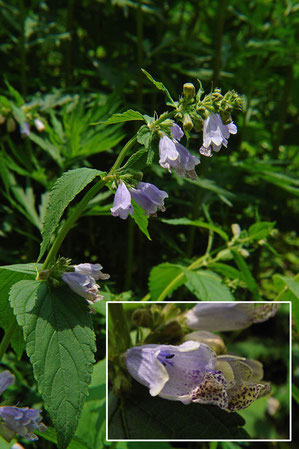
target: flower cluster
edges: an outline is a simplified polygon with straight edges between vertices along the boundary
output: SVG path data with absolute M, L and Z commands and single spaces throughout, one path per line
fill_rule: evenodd
M 16 433 L 29 440 L 38 440 L 37 436 L 33 433 L 35 429 L 42 431 L 46 430 L 46 426 L 41 422 L 42 418 L 40 414 L 42 410 L 33 409 L 26 407 L 21 408 L 13 406 L 2 406 L 0 409 L 0 430 L 8 439 L 12 439 Z M 13 384 L 16 378 L 8 371 L 3 371 L 0 375 L 0 395 L 9 386 Z
M 127 219 L 128 215 L 134 213 L 134 208 L 131 202 L 132 198 L 145 212 L 147 216 L 156 214 L 158 210 L 165 211 L 164 203 L 164 199 L 168 197 L 168 194 L 164 191 L 160 190 L 154 185 L 149 183 L 139 182 L 135 188 L 128 189 L 125 184 L 121 181 L 116 192 L 113 205 L 111 212 L 113 216 L 119 216 L 123 219 Z
M 213 155 L 213 151 L 215 152 L 219 152 L 222 146 L 227 147 L 228 141 L 227 139 L 230 137 L 230 134 L 237 134 L 237 128 L 235 124 L 231 122 L 226 125 L 223 124 L 222 120 L 220 115 L 215 113 L 211 113 L 204 122 L 203 131 L 203 144 L 199 151 L 202 155 L 210 157 Z
M 130 374 L 135 380 L 148 387 L 151 395 L 160 397 L 170 400 L 180 401 L 185 404 L 195 403 L 216 405 L 225 410 L 232 412 L 246 408 L 254 401 L 270 392 L 270 385 L 263 381 L 263 367 L 260 362 L 229 354 L 222 354 L 226 351 L 224 344 L 219 336 L 215 336 L 207 330 L 234 330 L 248 327 L 251 323 L 264 321 L 275 315 L 278 306 L 271 304 L 263 304 L 256 307 L 252 304 L 229 303 L 213 304 L 200 303 L 186 313 L 186 324 L 193 329 L 202 329 L 187 335 L 183 343 L 177 346 L 169 345 L 149 344 L 133 347 L 127 350 L 125 354 L 125 363 Z
M 195 170 L 195 166 L 200 163 L 199 159 L 195 156 L 192 156 L 186 148 L 181 144 L 178 141 L 183 137 L 184 133 L 180 127 L 176 124 L 173 124 L 171 130 L 172 136 L 172 140 L 166 135 L 162 136 L 159 142 L 159 152 L 160 158 L 159 163 L 162 167 L 167 169 L 171 174 L 171 167 L 180 177 L 186 177 L 192 179 L 196 179 L 197 177 Z
M 64 272 L 61 277 L 64 282 L 76 293 L 80 296 L 84 297 L 90 305 L 104 298 L 101 294 L 100 296 L 98 289 L 100 288 L 96 281 L 101 280 L 107 280 L 110 276 L 101 272 L 103 267 L 99 264 L 81 263 L 83 264 L 75 265 L 73 267 L 74 271 Z

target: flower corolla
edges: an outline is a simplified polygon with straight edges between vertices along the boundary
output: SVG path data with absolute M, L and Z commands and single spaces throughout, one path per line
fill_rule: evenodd
M 237 134 L 237 128 L 235 124 L 231 122 L 226 125 L 224 125 L 220 116 L 220 115 L 212 112 L 204 121 L 203 134 L 203 144 L 199 151 L 202 155 L 210 157 L 213 155 L 213 152 L 219 152 L 223 144 L 227 148 L 228 140 L 231 134 Z
M 11 438 L 16 434 L 20 435 L 29 440 L 38 440 L 37 436 L 33 433 L 35 429 L 42 431 L 46 430 L 46 426 L 42 423 L 41 410 L 33 409 L 27 407 L 3 406 L 0 409 L 0 417 L 1 431 Z M 9 371 L 5 371 L 0 374 L 0 394 L 10 385 L 14 382 L 15 378 Z
M 211 348 L 205 344 L 193 341 L 188 341 L 178 346 L 149 344 L 128 349 L 125 354 L 125 360 L 128 371 L 135 380 L 149 388 L 151 396 L 159 396 L 169 400 L 180 401 L 185 404 L 195 403 L 216 405 L 228 411 L 235 411 L 248 407 L 252 402 L 270 391 L 269 385 L 260 382 L 263 375 L 262 365 L 257 361 L 231 356 L 217 356 Z
M 109 278 L 109 275 L 101 272 L 102 266 L 99 264 L 82 263 L 84 264 L 74 265 L 74 271 L 70 272 L 64 272 L 61 277 L 64 282 L 76 293 L 80 296 L 84 297 L 90 305 L 99 301 L 104 298 L 101 294 L 100 296 L 98 289 L 100 288 L 96 281 L 100 279 L 105 280 Z
M 156 214 L 158 210 L 165 211 L 164 203 L 164 199 L 168 197 L 167 192 L 160 190 L 154 185 L 150 183 L 139 182 L 135 188 L 128 189 L 125 184 L 121 181 L 116 192 L 113 205 L 111 212 L 113 216 L 119 216 L 123 219 L 127 218 L 129 214 L 133 214 L 134 208 L 131 202 L 132 198 L 141 208 L 143 208 L 147 216 Z
M 178 142 L 184 134 L 181 128 L 177 124 L 173 124 L 171 131 L 173 137 L 172 139 L 165 135 L 160 138 L 159 145 L 159 156 L 160 154 L 159 164 L 164 168 L 168 169 L 170 173 L 172 168 L 178 175 L 182 177 L 186 177 L 192 179 L 196 179 L 197 177 L 195 170 L 195 166 L 200 163 L 199 159 L 195 156 L 191 155 L 189 151 L 181 144 Z
M 212 331 L 228 331 L 244 329 L 250 326 L 251 324 L 263 322 L 274 316 L 278 308 L 278 304 L 266 303 L 257 305 L 250 303 L 224 303 L 218 302 L 220 303 L 199 303 L 185 314 L 186 324 L 188 328 Z

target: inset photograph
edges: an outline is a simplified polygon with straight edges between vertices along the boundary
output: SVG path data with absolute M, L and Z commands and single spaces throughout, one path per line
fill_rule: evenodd
M 114 441 L 200 441 L 291 441 L 290 382 L 291 377 L 290 346 L 291 304 L 287 302 L 173 302 L 169 303 L 107 302 L 107 441 Z

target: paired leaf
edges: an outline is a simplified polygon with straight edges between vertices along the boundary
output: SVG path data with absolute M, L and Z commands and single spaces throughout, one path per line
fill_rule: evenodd
M 228 413 L 216 406 L 208 405 L 190 404 L 187 406 L 180 402 L 170 401 L 156 397 L 151 397 L 147 388 L 138 384 L 133 381 L 133 391 L 130 396 L 126 396 L 126 400 L 121 403 L 111 392 L 109 396 L 109 404 L 108 439 L 134 439 L 138 440 L 149 439 L 228 439 L 238 439 L 248 438 L 248 435 L 242 428 L 245 422 L 237 413 Z
M 68 204 L 74 199 L 76 195 L 82 191 L 94 178 L 103 174 L 101 171 L 87 168 L 80 168 L 78 169 L 70 170 L 62 175 L 55 183 L 49 197 L 48 206 L 45 215 L 42 232 L 43 239 L 41 244 L 40 253 L 38 259 L 39 261 L 44 254 L 50 242 L 51 237 L 58 225 L 61 217 Z
M 30 358 L 39 388 L 58 435 L 58 449 L 63 449 L 67 447 L 75 431 L 91 378 L 92 366 L 94 360 L 93 353 L 95 349 L 95 337 L 92 328 L 92 323 L 86 302 L 79 297 L 66 287 L 52 289 L 44 282 L 28 280 L 23 280 L 13 286 L 10 293 L 10 302 L 14 310 L 18 323 L 23 329 L 27 353 Z
M 228 287 L 222 283 L 221 279 L 218 275 L 213 272 L 209 270 L 203 270 L 195 271 L 185 270 L 185 274 L 187 281 L 185 284 L 188 289 L 200 300 L 209 301 L 233 301 L 234 298 Z
M 140 150 L 131 155 L 127 162 L 121 167 L 121 171 L 133 170 L 136 171 L 142 170 L 146 165 L 146 156 L 147 150 L 143 148 L 143 149 Z
M 94 123 L 92 123 L 92 125 L 103 124 L 107 125 L 112 124 L 124 122 L 131 121 L 141 120 L 144 121 L 144 117 L 143 116 L 140 112 L 130 109 L 122 113 L 116 113 L 114 114 L 108 119 L 107 120 Z

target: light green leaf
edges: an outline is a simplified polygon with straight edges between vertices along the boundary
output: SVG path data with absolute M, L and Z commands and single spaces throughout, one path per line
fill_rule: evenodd
M 39 389 L 58 435 L 58 449 L 66 449 L 75 431 L 91 378 L 92 366 L 94 360 L 93 353 L 95 349 L 95 337 L 92 328 L 92 323 L 86 302 L 66 287 L 51 288 L 44 282 L 25 280 L 17 283 L 12 287 L 10 294 L 10 302 L 14 310 L 18 323 L 23 329 L 27 353 L 30 358 Z
M 274 284 L 279 292 L 277 296 L 276 300 L 283 301 L 292 301 L 292 315 L 297 328 L 299 331 L 299 274 L 292 278 L 277 274 L 273 276 Z
M 253 225 L 249 228 L 248 232 L 250 239 L 259 241 L 258 240 L 267 238 L 269 235 L 275 224 L 275 222 L 258 222 Z
M 171 104 L 175 106 L 175 103 L 170 94 L 168 90 L 164 85 L 162 82 L 159 82 L 155 80 L 154 79 L 146 70 L 142 69 L 141 69 L 142 71 L 145 75 L 157 88 L 158 89 L 164 92 L 167 98 L 170 102 Z
M 152 301 L 159 301 L 163 300 L 175 290 L 182 285 L 185 281 L 184 270 L 183 266 L 168 263 L 164 263 L 155 267 L 151 270 L 148 283 L 149 287 L 150 297 Z
M 221 279 L 218 275 L 213 272 L 209 270 L 201 270 L 197 271 L 185 270 L 185 276 L 187 281 L 185 283 L 186 287 L 200 300 L 207 301 L 233 301 L 234 298 L 228 287 L 222 283 Z
M 229 239 L 228 235 L 220 228 L 212 224 L 204 222 L 200 220 L 191 220 L 187 218 L 183 217 L 176 219 L 161 219 L 162 222 L 172 225 L 188 225 L 200 227 L 204 228 L 209 229 L 217 233 L 226 241 L 230 240 Z
M 299 404 L 299 388 L 294 384 L 292 384 L 292 395 L 294 399 L 295 399 L 298 404 Z
M 142 208 L 132 199 L 132 204 L 134 208 L 134 212 L 132 216 L 132 217 L 141 231 L 145 234 L 148 239 L 151 240 L 148 230 L 148 218 L 145 213 L 144 209 Z
M 144 117 L 143 116 L 140 112 L 130 109 L 122 113 L 117 113 L 113 114 L 110 118 L 104 121 L 100 121 L 95 123 L 90 124 L 92 125 L 103 124 L 107 125 L 112 124 L 119 123 L 123 122 L 140 120 L 144 121 Z
M 39 261 L 44 254 L 50 242 L 51 237 L 58 225 L 61 217 L 64 211 L 68 205 L 75 197 L 79 193 L 96 177 L 104 173 L 96 169 L 82 168 L 78 169 L 70 170 L 62 175 L 56 182 L 53 187 L 50 194 L 43 225 L 42 234 L 43 239 L 41 244 L 40 253 L 38 259 Z
M 61 155 L 59 149 L 47 139 L 45 137 L 43 138 L 39 136 L 32 132 L 30 132 L 29 137 L 30 139 L 42 149 L 47 152 L 58 165 L 59 167 L 63 167 L 63 163 Z

